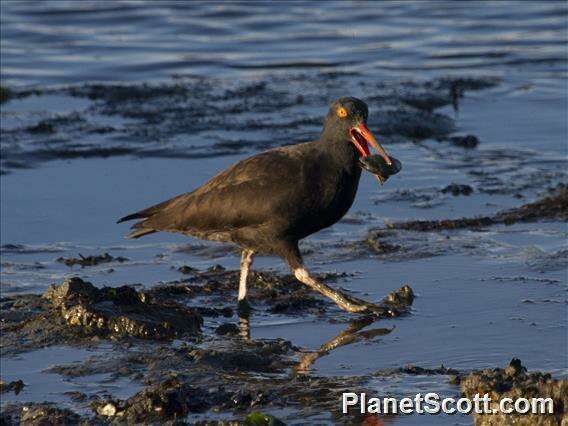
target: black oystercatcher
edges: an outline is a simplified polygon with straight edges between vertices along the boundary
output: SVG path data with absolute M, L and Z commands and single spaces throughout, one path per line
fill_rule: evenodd
M 355 199 L 361 173 L 360 158 L 370 155 L 369 144 L 374 148 L 387 165 L 392 165 L 391 159 L 366 126 L 368 107 L 363 101 L 350 97 L 343 97 L 333 103 L 325 120 L 323 131 L 318 140 L 272 149 L 240 161 L 214 177 L 198 189 L 121 218 L 118 222 L 143 219 L 132 226 L 133 230 L 126 238 L 136 238 L 159 231 L 176 232 L 203 239 L 234 243 L 242 247 L 241 269 L 238 296 L 239 303 L 246 303 L 246 281 L 255 253 L 278 255 L 286 261 L 298 280 L 331 299 L 341 308 L 350 312 L 374 311 L 377 306 L 331 288 L 311 275 L 304 266 L 298 246 L 299 240 L 334 224 L 346 214 Z

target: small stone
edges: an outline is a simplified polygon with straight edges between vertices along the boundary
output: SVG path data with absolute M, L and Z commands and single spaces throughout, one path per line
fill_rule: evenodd
M 70 297 L 78 296 L 79 298 L 83 297 L 87 299 L 92 299 L 97 290 L 91 283 L 83 281 L 83 280 L 77 277 L 73 277 L 64 280 L 62 284 L 58 286 L 52 284 L 43 294 L 43 298 L 50 300 L 56 306 L 58 306 Z
M 193 273 L 197 271 L 197 269 L 186 265 L 184 265 L 179 268 L 177 270 L 183 274 L 189 274 Z
M 109 402 L 103 406 L 97 409 L 97 413 L 103 416 L 111 417 L 116 415 L 116 410 L 117 412 L 116 406 L 112 403 Z
M 238 335 L 240 330 L 239 330 L 238 326 L 232 323 L 224 323 L 217 327 L 216 331 L 215 329 L 216 334 L 221 335 Z
M 218 264 L 215 265 L 210 267 L 207 271 L 210 272 L 221 272 L 225 270 L 225 269 L 222 265 Z
M 475 148 L 479 144 L 479 140 L 476 136 L 472 135 L 468 135 L 464 136 L 458 136 L 450 137 L 450 140 L 452 143 L 454 145 L 469 149 Z
M 523 366 L 522 365 L 520 360 L 516 358 L 513 358 L 510 363 L 505 369 L 505 372 L 508 376 L 513 377 L 523 373 L 527 371 L 527 369 Z
M 282 421 L 271 415 L 258 412 L 251 412 L 245 419 L 245 425 L 250 426 L 275 426 L 286 425 Z
M 3 381 L 0 381 L 0 393 L 4 393 L 13 391 L 17 396 L 25 386 L 24 382 L 21 380 L 18 380 L 7 383 Z
M 453 196 L 457 196 L 462 195 L 468 196 L 473 192 L 473 188 L 471 186 L 464 184 L 458 184 L 452 183 L 441 190 L 442 193 L 451 193 Z

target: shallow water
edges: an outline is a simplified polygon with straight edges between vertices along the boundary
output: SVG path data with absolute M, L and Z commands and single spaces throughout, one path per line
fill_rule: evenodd
M 413 77 L 428 72 L 514 70 L 532 68 L 531 73 L 542 77 L 565 72 L 566 6 L 564 2 L 535 3 L 502 1 L 463 3 L 456 2 L 395 2 L 385 5 L 357 2 L 328 2 L 315 8 L 311 2 L 277 3 L 271 4 L 168 2 L 142 4 L 138 2 L 85 2 L 61 1 L 38 4 L 25 1 L 2 6 L 3 77 L 7 84 L 65 84 L 89 81 L 146 81 L 169 78 L 173 74 L 201 74 L 222 76 L 263 75 L 279 71 L 316 70 L 320 69 L 367 72 L 381 79 L 384 75 Z
M 337 283 L 373 301 L 408 282 L 418 295 L 411 316 L 385 321 L 380 326 L 396 327 L 390 334 L 343 347 L 316 361 L 313 370 L 319 375 L 364 375 L 383 368 L 411 363 L 426 367 L 446 366 L 464 370 L 504 365 L 516 356 L 531 370 L 549 370 L 558 376 L 567 376 L 566 347 L 566 224 L 560 222 L 497 226 L 486 230 L 436 234 L 401 233 L 399 242 L 412 248 L 407 256 L 373 256 L 370 252 L 354 255 L 344 244 L 363 241 L 368 229 L 396 221 L 484 215 L 529 202 L 549 188 L 566 181 L 567 94 L 567 3 L 478 2 L 317 3 L 284 3 L 254 5 L 176 2 L 149 4 L 134 2 L 60 2 L 2 4 L 2 85 L 17 91 L 38 88 L 40 93 L 2 104 L 2 168 L 1 193 L 2 294 L 38 292 L 65 276 L 79 275 L 98 285 L 142 284 L 147 287 L 181 277 L 176 268 L 185 264 L 204 269 L 214 263 L 236 269 L 239 259 L 236 252 L 176 235 L 156 234 L 134 242 L 121 239 L 127 228 L 114 223 L 119 216 L 192 189 L 237 160 L 268 147 L 316 137 L 329 101 L 346 93 L 369 100 L 371 128 L 381 135 L 389 151 L 403 162 L 403 170 L 381 187 L 366 173 L 348 219 L 306 240 L 306 262 L 317 270 L 356 272 L 355 278 Z M 498 83 L 479 91 L 467 91 L 456 109 L 446 103 L 421 119 L 421 126 L 439 121 L 453 125 L 449 131 L 420 138 L 410 137 L 385 118 L 393 111 L 405 110 L 404 94 L 432 92 L 428 84 L 446 76 L 496 79 Z M 251 318 L 252 338 L 283 338 L 312 351 L 346 327 L 320 317 L 258 316 Z M 2 379 L 22 378 L 31 386 L 11 400 L 53 400 L 71 404 L 62 394 L 79 386 L 35 370 L 28 372 L 35 360 L 57 358 L 57 348 L 7 361 L 2 367 Z M 375 389 L 406 395 L 435 388 L 448 395 L 460 392 L 443 378 L 376 378 Z M 129 258 L 128 262 L 68 268 L 56 258 L 105 253 Z M 117 86 L 104 86 L 96 97 L 84 84 L 132 83 L 145 96 L 109 100 Z M 398 424 L 471 423 L 470 418 L 410 416 L 393 419 Z M 478 136 L 479 148 L 467 150 L 438 139 L 467 134 Z M 474 190 L 470 196 L 455 196 L 439 191 L 450 183 L 469 184 Z M 278 258 L 258 258 L 254 268 L 286 270 Z M 43 120 L 60 119 L 51 133 L 28 131 Z M 129 382 L 104 391 L 123 397 L 138 390 Z M 59 365 L 86 356 L 81 350 L 69 349 L 69 358 L 56 360 Z M 165 96 L 152 92 L 157 86 L 167 88 Z M 277 413 L 294 422 L 294 412 Z M 190 88 L 181 94 L 176 85 Z

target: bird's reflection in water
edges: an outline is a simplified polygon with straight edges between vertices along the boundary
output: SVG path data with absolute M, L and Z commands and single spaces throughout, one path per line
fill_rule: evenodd
M 248 314 L 246 315 L 239 315 L 238 319 L 239 321 L 239 330 L 240 330 L 239 334 L 242 339 L 246 341 L 250 341 L 250 329 L 249 316 Z
M 329 354 L 332 351 L 340 347 L 355 343 L 364 340 L 369 340 L 375 337 L 388 334 L 395 328 L 376 328 L 360 331 L 364 328 L 376 321 L 378 317 L 369 316 L 358 320 L 350 321 L 348 327 L 337 335 L 324 343 L 315 351 L 308 352 L 302 356 L 298 364 L 293 369 L 294 374 L 308 374 L 311 366 L 317 359 Z
M 306 352 L 292 370 L 293 374 L 305 374 L 309 373 L 311 365 L 318 359 L 328 354 L 335 349 L 364 340 L 369 340 L 379 336 L 383 336 L 388 334 L 394 330 L 394 327 L 390 328 L 375 328 L 367 330 L 361 330 L 373 323 L 379 318 L 371 315 L 350 321 L 347 328 L 342 331 L 337 335 L 324 343 L 315 351 Z M 239 318 L 240 337 L 247 341 L 250 341 L 250 324 L 248 315 L 241 315 Z

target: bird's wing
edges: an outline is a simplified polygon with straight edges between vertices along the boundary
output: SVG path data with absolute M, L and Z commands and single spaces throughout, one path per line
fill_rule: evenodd
M 133 226 L 136 230 L 129 236 L 136 237 L 157 231 L 200 232 L 217 232 L 234 230 L 242 227 L 262 225 L 271 219 L 280 211 L 294 209 L 293 205 L 301 194 L 294 193 L 295 188 L 302 187 L 298 182 L 305 180 L 306 168 L 305 148 L 300 145 L 292 147 L 273 149 L 243 160 L 217 175 L 195 191 L 181 195 L 119 220 L 144 219 Z

